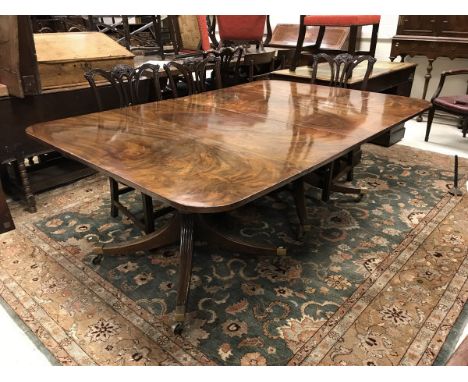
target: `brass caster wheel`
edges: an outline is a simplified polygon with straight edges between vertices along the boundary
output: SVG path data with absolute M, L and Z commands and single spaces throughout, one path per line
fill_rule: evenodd
M 98 265 L 102 263 L 103 257 L 103 255 L 101 254 L 96 255 L 93 259 L 92 262 L 94 265 Z
M 355 202 L 361 202 L 365 194 L 363 194 L 365 193 L 361 191 L 361 193 L 357 195 L 357 199 L 356 197 Z
M 176 335 L 181 335 L 183 330 L 183 323 L 179 323 L 181 322 L 174 324 L 172 327 L 173 333 Z

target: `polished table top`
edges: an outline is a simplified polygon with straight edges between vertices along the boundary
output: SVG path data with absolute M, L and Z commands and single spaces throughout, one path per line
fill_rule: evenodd
M 187 97 L 156 102 L 36 124 L 27 129 L 28 134 L 83 162 L 183 211 L 190 212 L 220 212 L 238 207 L 309 172 L 347 152 L 354 147 L 431 107 L 427 101 L 390 95 L 306 84 L 267 80 L 255 82 Z

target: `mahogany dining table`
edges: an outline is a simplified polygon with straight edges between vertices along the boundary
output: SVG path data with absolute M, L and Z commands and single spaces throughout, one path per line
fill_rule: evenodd
M 174 208 L 176 212 L 167 225 L 154 233 L 142 236 L 126 243 L 100 246 L 97 253 L 107 255 L 131 254 L 137 251 L 158 248 L 180 240 L 180 257 L 174 331 L 180 334 L 184 323 L 191 273 L 194 235 L 232 251 L 271 255 L 284 255 L 287 249 L 244 243 L 234 236 L 221 233 L 209 219 L 220 213 L 233 210 L 288 184 L 300 184 L 304 175 L 340 157 L 391 128 L 429 109 L 430 103 L 424 100 L 341 88 L 273 80 L 263 80 L 181 98 L 149 103 L 35 124 L 26 129 L 29 135 L 61 152 L 90 166 Z M 305 204 L 297 191 L 295 202 L 303 225 Z

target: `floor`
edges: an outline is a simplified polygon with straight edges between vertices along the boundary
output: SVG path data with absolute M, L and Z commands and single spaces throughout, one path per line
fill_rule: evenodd
M 0 365 L 21 366 L 26 364 L 30 367 L 57 364 L 42 346 L 34 342 L 34 337 L 22 323 L 17 321 L 9 308 L 4 306 L 0 302 L 0 336 L 2 339 L 2 345 L 0 348 Z M 434 123 L 430 137 L 429 142 L 424 142 L 425 129 L 426 125 L 425 122 L 418 123 L 417 121 L 413 120 L 406 123 L 406 131 L 405 138 L 398 144 L 401 144 L 448 155 L 458 155 L 462 157 L 468 158 L 468 138 L 462 138 L 461 131 L 454 126 L 440 120 Z M 458 343 L 461 343 L 464 338 L 468 336 L 468 322 L 467 322 Z M 460 173 L 467 173 L 468 169 L 460 168 Z

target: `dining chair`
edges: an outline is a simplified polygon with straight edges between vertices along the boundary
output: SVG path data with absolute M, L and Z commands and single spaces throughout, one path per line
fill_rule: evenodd
M 462 130 L 463 137 L 465 138 L 468 131 L 468 95 L 440 96 L 447 77 L 462 75 L 468 75 L 468 69 L 455 69 L 457 70 L 442 71 L 437 89 L 431 99 L 432 106 L 428 114 L 427 126 L 426 130 L 425 139 L 426 143 L 428 141 L 435 112 L 437 109 L 462 117 L 463 121 Z
M 109 70 L 105 70 L 97 68 L 87 72 L 83 75 L 89 83 L 97 103 L 97 107 L 99 111 L 115 107 L 115 94 L 117 94 L 118 100 L 118 107 L 125 107 L 142 103 L 149 98 L 149 90 L 155 92 L 151 97 L 158 101 L 162 99 L 160 83 L 159 69 L 159 65 L 153 65 L 148 63 L 142 65 L 136 69 L 130 66 L 121 64 L 115 66 Z M 125 206 L 120 202 L 120 196 L 134 190 L 135 189 L 110 177 L 111 216 L 117 218 L 119 211 L 134 222 L 136 225 L 146 233 L 150 233 L 154 231 L 154 219 L 168 212 L 167 208 L 160 209 L 156 211 L 153 210 L 153 203 L 151 197 L 141 192 L 143 211 L 143 222 L 139 219 Z M 151 76 L 151 84 L 150 89 L 143 89 L 141 85 L 141 78 Z M 113 92 L 108 92 L 108 88 L 103 84 L 110 84 Z M 120 182 L 124 187 L 119 187 Z M 106 98 L 102 97 L 105 93 Z
M 346 181 L 353 181 L 353 170 L 356 164 L 360 161 L 362 154 L 360 147 L 357 147 L 347 154 L 313 172 L 305 178 L 309 183 L 317 185 L 317 176 L 318 178 L 318 185 L 322 190 L 322 200 L 326 202 L 329 200 L 331 192 L 338 192 L 350 194 L 356 194 L 359 196 L 358 201 L 362 196 L 362 191 L 361 189 L 344 186 L 340 181 L 346 174 Z M 366 68 L 362 79 L 361 90 L 366 91 L 369 77 L 372 72 L 376 59 L 369 55 L 354 56 L 348 53 L 339 54 L 333 57 L 325 53 L 320 53 L 312 56 L 313 61 L 311 79 L 311 83 L 315 83 L 317 79 L 317 74 L 320 63 L 325 62 L 328 66 L 330 73 L 329 87 L 348 88 L 348 82 L 352 76 L 353 72 L 360 63 L 367 62 Z
M 212 50 L 204 52 L 204 58 L 208 58 L 210 56 L 214 57 L 218 57 L 220 61 L 220 74 L 223 87 L 227 87 L 232 86 L 238 84 L 242 82 L 241 77 L 240 66 L 244 51 L 243 47 L 238 47 L 234 48 L 230 47 L 225 47 L 218 50 Z M 215 73 L 213 72 L 211 82 L 215 82 Z
M 182 62 L 171 61 L 163 66 L 168 80 L 168 84 L 164 92 L 169 93 L 175 98 L 204 92 L 209 90 L 207 73 L 209 70 L 213 70 L 215 82 L 214 86 L 217 90 L 222 88 L 222 83 L 220 71 L 220 57 L 207 57 L 207 58 L 200 60 L 193 59 Z
M 350 32 L 347 53 L 354 55 L 367 55 L 374 56 L 376 48 L 379 27 L 381 16 L 377 15 L 301 15 L 300 19 L 299 34 L 290 70 L 295 71 L 303 49 L 303 45 L 306 33 L 307 27 L 318 26 L 319 30 L 317 38 L 314 45 L 305 48 L 313 54 L 320 53 L 323 39 L 326 27 L 349 27 Z M 358 50 L 358 29 L 367 25 L 372 25 L 372 32 L 369 50 L 365 51 Z M 339 50 L 333 53 L 340 53 Z

